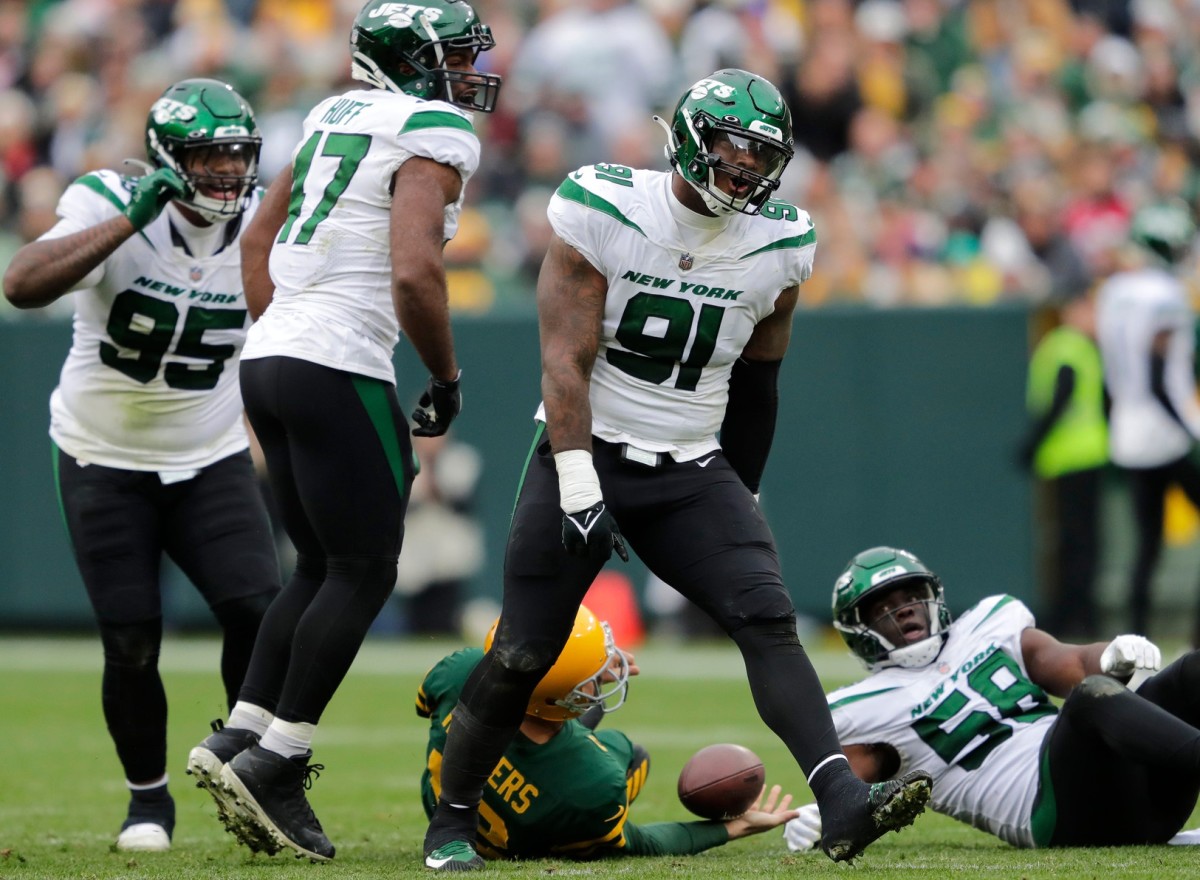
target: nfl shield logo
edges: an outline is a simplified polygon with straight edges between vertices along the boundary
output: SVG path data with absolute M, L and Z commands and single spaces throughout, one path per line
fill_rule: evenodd
M 691 269 L 694 261 L 692 255 L 689 253 L 685 253 L 680 257 L 678 265 L 680 269 L 685 271 Z
M 203 273 L 201 268 L 197 266 L 192 266 L 189 273 L 190 279 L 194 282 L 198 282 L 201 278 Z

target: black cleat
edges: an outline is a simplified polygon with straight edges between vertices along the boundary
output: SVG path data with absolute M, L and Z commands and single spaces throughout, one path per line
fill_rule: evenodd
M 160 788 L 132 793 L 126 818 L 115 843 L 115 848 L 120 851 L 137 852 L 169 852 L 175 820 L 175 804 L 164 783 Z
M 870 844 L 887 832 L 901 829 L 911 824 L 924 809 L 930 798 L 932 790 L 932 777 L 926 771 L 912 771 L 901 777 L 871 785 L 865 803 L 860 812 L 837 824 L 827 823 L 821 841 L 822 850 L 834 861 L 849 861 L 856 857 Z
M 238 806 L 234 793 L 223 784 L 220 778 L 222 768 L 239 753 L 259 742 L 259 736 L 249 730 L 225 727 L 221 719 L 211 722 L 213 732 L 189 752 L 187 773 L 195 777 L 197 786 L 209 792 L 216 805 L 219 819 L 225 828 L 254 852 L 264 852 L 271 856 L 283 848 L 274 838 L 259 827 L 252 814 Z
M 225 727 L 220 718 L 211 722 L 212 733 L 190 751 L 187 764 L 187 773 L 196 777 L 198 787 L 206 788 L 218 778 L 222 767 L 240 752 L 259 742 L 259 736 L 251 731 L 243 729 Z
M 314 861 L 328 861 L 334 857 L 335 847 L 326 836 L 305 795 L 305 790 L 311 787 L 312 776 L 324 769 L 323 765 L 309 763 L 311 752 L 292 758 L 283 757 L 256 744 L 238 754 L 222 768 L 219 782 L 243 820 L 230 829 L 250 849 L 265 836 L 280 846 L 294 850 L 298 857 L 306 857 Z

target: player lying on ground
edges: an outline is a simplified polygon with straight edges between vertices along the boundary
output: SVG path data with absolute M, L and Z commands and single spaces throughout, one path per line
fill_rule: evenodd
M 631 658 L 614 645 L 609 627 L 581 605 L 567 646 L 533 693 L 525 719 L 485 786 L 476 838 L 477 852 L 491 859 L 525 859 L 547 857 L 590 859 L 613 856 L 651 856 L 695 853 L 780 826 L 798 814 L 790 806 L 792 796 L 775 785 L 744 814 L 728 821 L 663 822 L 639 826 L 629 821 L 629 808 L 646 782 L 651 759 L 645 749 L 617 730 L 595 730 L 606 711 L 618 709 L 625 699 L 628 676 L 637 672 Z M 417 713 L 431 720 L 426 767 L 421 780 L 421 798 L 428 816 L 433 814 L 441 788 L 440 773 L 444 744 L 461 689 L 485 652 L 469 647 L 446 656 L 429 671 L 417 695 Z
M 840 740 L 856 774 L 870 782 L 919 768 L 933 774 L 933 808 L 1020 847 L 1129 845 L 1171 842 L 1195 808 L 1200 783 L 1200 651 L 1192 651 L 1160 671 L 1160 650 L 1140 635 L 1122 635 L 1107 643 L 1067 645 L 1035 627 L 1034 615 L 1016 598 L 1006 595 L 988 596 L 952 623 L 940 580 L 911 553 L 881 546 L 858 554 L 836 582 L 832 604 L 836 628 L 872 673 L 864 680 L 828 695 Z M 791 850 L 810 849 L 821 834 L 816 805 L 807 805 L 784 832 Z M 1125 683 L 1147 673 L 1153 674 L 1130 690 Z M 1067 697 L 1060 710 L 1049 697 Z

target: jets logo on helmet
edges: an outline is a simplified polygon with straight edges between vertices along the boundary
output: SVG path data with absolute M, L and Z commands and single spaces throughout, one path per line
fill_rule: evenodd
M 832 606 L 834 625 L 852 652 L 870 669 L 897 666 L 909 668 L 924 666 L 936 659 L 947 636 L 952 619 L 944 598 L 944 590 L 939 578 L 910 552 L 889 547 L 875 547 L 856 554 L 835 582 Z M 913 587 L 915 596 L 910 604 L 920 603 L 924 605 L 929 634 L 919 641 L 909 644 L 895 644 L 874 625 L 877 621 L 864 619 L 863 610 L 876 598 L 901 586 Z
M 375 87 L 430 100 L 442 100 L 473 111 L 492 112 L 502 83 L 498 75 L 477 72 L 472 66 L 480 53 L 495 46 L 490 28 L 480 22 L 474 9 L 464 0 L 432 0 L 425 4 L 410 4 L 370 0 L 360 11 L 352 27 L 350 39 L 353 78 Z M 468 53 L 471 69 L 463 69 L 462 57 L 447 63 L 448 55 Z
M 781 175 L 793 155 L 792 117 L 778 89 L 767 80 L 741 69 L 724 69 L 693 84 L 678 101 L 669 124 L 659 117 L 653 117 L 667 132 L 666 154 L 674 170 L 698 192 L 707 208 L 714 214 L 757 214 L 779 185 Z
M 689 94 L 693 100 L 699 100 L 707 97 L 710 92 L 716 97 L 722 99 L 728 99 L 732 97 L 735 90 L 732 85 L 714 80 L 708 79 L 702 79 L 693 85 Z
M 419 15 L 425 15 L 431 22 L 435 22 L 441 17 L 442 9 L 435 7 L 422 6 L 414 4 L 392 3 L 385 3 L 370 10 L 369 17 L 374 18 L 386 16 L 388 25 L 392 27 L 409 27 Z
M 172 121 L 189 122 L 195 119 L 197 114 L 196 108 L 169 98 L 161 98 L 151 106 L 151 115 L 156 124 L 164 125 Z
M 170 168 L 182 178 L 188 188 L 185 195 L 177 200 L 211 222 L 225 222 L 245 211 L 257 181 L 257 166 L 261 145 L 257 124 L 250 104 L 228 84 L 213 79 L 196 78 L 183 80 L 170 86 L 150 108 L 146 125 L 146 147 L 149 160 L 154 166 Z

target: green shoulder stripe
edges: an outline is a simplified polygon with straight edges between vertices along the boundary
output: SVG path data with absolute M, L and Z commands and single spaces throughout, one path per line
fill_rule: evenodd
M 1006 595 L 998 601 L 976 625 L 973 629 L 978 629 L 982 624 L 1000 609 L 1014 600 L 1014 597 L 1010 595 Z
M 746 254 L 739 258 L 743 260 L 766 252 L 785 249 L 797 249 L 817 243 L 815 228 L 814 228 L 801 235 L 778 240 L 756 250 Z
M 434 128 L 455 128 L 475 133 L 471 121 L 462 116 L 453 113 L 442 111 L 414 112 L 405 122 L 399 133 L 401 135 L 409 132 Z
M 890 687 L 882 689 L 851 695 L 831 703 L 829 706 L 830 711 L 855 702 L 896 690 L 899 687 Z
M 84 186 L 105 198 L 116 207 L 118 211 L 124 212 L 126 205 L 115 192 L 105 185 L 99 176 L 93 173 L 89 173 L 77 179 L 75 183 Z
M 638 225 L 626 217 L 616 206 L 568 178 L 558 187 L 557 194 L 561 197 L 608 215 L 640 234 L 645 235 Z

